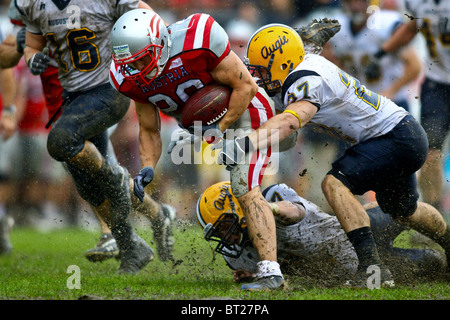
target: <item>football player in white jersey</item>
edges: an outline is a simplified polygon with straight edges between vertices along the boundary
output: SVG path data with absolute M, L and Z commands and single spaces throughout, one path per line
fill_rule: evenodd
M 157 253 L 162 261 L 173 259 L 172 254 L 174 242 L 171 229 L 176 215 L 176 210 L 172 206 L 162 203 L 158 203 L 147 194 L 143 204 L 132 197 L 132 208 L 145 215 L 151 221 L 154 232 L 154 237 L 156 244 Z M 0 59 L 2 67 L 12 67 L 16 65 L 22 57 L 26 39 L 25 38 L 26 30 L 25 26 L 21 20 L 22 18 L 13 0 L 10 4 L 8 14 L 11 22 L 14 26 L 13 34 L 9 35 L 4 41 L 0 43 Z M 109 206 L 97 207 L 91 206 L 99 222 L 101 229 L 101 235 L 95 247 L 87 251 L 85 255 L 88 260 L 93 262 L 102 261 L 111 258 L 119 258 L 119 251 L 116 242 L 111 233 L 111 229 L 104 220 L 105 214 L 109 216 Z M 60 108 L 62 99 L 62 88 L 58 76 L 58 67 L 49 66 L 40 76 L 46 100 L 46 106 L 48 109 L 48 117 L 54 121 L 59 117 Z M 93 140 L 94 144 L 98 142 L 102 151 L 103 156 L 111 163 L 116 163 L 117 159 L 111 141 L 108 141 L 108 149 L 102 148 L 104 141 Z M 107 129 L 109 137 L 114 131 L 116 126 Z M 172 220 L 169 224 L 167 220 Z M 133 181 L 130 176 L 130 181 Z
M 380 51 L 376 53 L 375 57 L 380 58 L 386 56 L 386 53 L 391 53 L 408 44 L 420 30 L 426 41 L 428 54 L 425 63 L 425 80 L 421 87 L 420 99 L 421 105 L 421 123 L 427 133 L 429 141 L 429 150 L 426 162 L 420 172 L 419 181 L 424 201 L 440 209 L 443 189 L 443 166 L 442 161 L 444 157 L 442 151 L 450 129 L 450 1 L 442 0 L 405 0 L 405 7 L 409 12 L 411 20 L 396 31 L 389 40 L 382 44 Z
M 322 280 L 344 279 L 357 271 L 358 259 L 354 249 L 336 216 L 325 213 L 318 206 L 302 197 L 285 184 L 274 184 L 263 191 L 264 198 L 269 202 L 276 221 L 278 258 L 283 272 L 296 275 L 308 274 Z M 214 250 L 223 255 L 228 266 L 235 271 L 234 281 L 249 277 L 257 277 L 257 254 L 249 241 L 245 218 L 239 205 L 231 190 L 229 182 L 224 181 L 215 184 L 206 189 L 199 198 L 196 207 L 197 221 L 202 229 L 206 240 L 217 243 Z M 383 213 L 374 201 L 365 206 L 368 213 L 382 260 L 394 270 L 396 274 L 406 279 L 420 276 L 433 278 L 441 276 L 445 266 L 445 261 L 439 252 L 428 249 L 410 249 L 394 247 L 393 242 L 406 228 L 402 225 L 393 221 L 391 217 Z
M 428 143 L 425 132 L 418 122 L 404 109 L 396 105 L 390 100 L 369 90 L 357 79 L 344 72 L 322 56 L 304 53 L 302 40 L 292 28 L 278 24 L 270 24 L 259 29 L 251 38 L 247 49 L 248 67 L 255 76 L 259 78 L 258 83 L 273 95 L 281 92 L 281 99 L 286 108 L 284 112 L 272 118 L 246 137 L 224 142 L 222 150 L 219 154 L 219 161 L 231 168 L 241 161 L 246 152 L 270 146 L 275 134 L 280 141 L 307 124 L 328 130 L 333 136 L 346 140 L 352 144 L 339 159 L 332 163 L 332 167 L 322 182 L 322 188 L 326 198 L 354 247 L 359 261 L 358 271 L 348 283 L 355 286 L 365 286 L 366 269 L 371 265 L 380 265 L 382 286 L 394 287 L 394 280 L 388 268 L 382 264 L 373 238 L 367 213 L 355 195 L 361 195 L 370 190 L 374 191 L 380 208 L 395 219 L 428 236 L 443 247 L 450 257 L 450 229 L 436 209 L 419 202 L 415 172 L 420 169 L 426 158 Z
M 119 273 L 136 273 L 154 258 L 153 250 L 133 230 L 127 219 L 131 206 L 131 200 L 129 192 L 129 176 L 127 170 L 116 163 L 111 163 L 106 156 L 108 141 L 107 129 L 117 123 L 127 111 L 130 104 L 128 99 L 118 94 L 110 87 L 108 77 L 110 58 L 112 53 L 109 43 L 109 32 L 116 19 L 123 13 L 139 7 L 150 8 L 147 4 L 138 0 L 107 1 L 95 2 L 83 0 L 66 1 L 62 0 L 28 1 L 16 0 L 15 4 L 27 29 L 24 53 L 25 60 L 34 76 L 43 73 L 51 62 L 47 51 L 52 52 L 59 68 L 59 77 L 63 90 L 63 102 L 61 116 L 52 125 L 47 142 L 47 149 L 53 158 L 66 164 L 83 199 L 95 207 L 107 207 L 109 202 L 110 217 L 104 217 L 109 224 L 120 251 L 121 263 Z
M 333 56 L 339 60 L 338 64 L 343 70 L 359 79 L 367 88 L 393 100 L 396 104 L 409 110 L 408 100 L 409 96 L 408 85 L 419 76 L 421 69 L 421 62 L 414 48 L 410 46 L 403 48 L 396 53 L 388 56 L 381 60 L 377 66 L 369 70 L 367 68 L 370 59 L 378 50 L 380 46 L 394 31 L 403 22 L 401 14 L 395 11 L 382 9 L 368 14 L 369 0 L 343 0 L 343 6 L 344 12 L 337 18 L 341 24 L 341 30 L 330 41 L 330 50 Z

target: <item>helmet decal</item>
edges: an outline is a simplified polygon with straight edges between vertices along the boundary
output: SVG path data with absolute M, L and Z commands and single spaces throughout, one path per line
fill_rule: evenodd
M 253 35 L 248 43 L 247 50 L 247 55 L 244 61 L 251 74 L 252 74 L 259 86 L 264 88 L 269 95 L 273 96 L 281 90 L 282 85 L 288 74 L 292 71 L 303 61 L 304 55 L 304 48 L 302 39 L 294 29 L 288 26 L 280 24 L 269 24 L 258 29 Z

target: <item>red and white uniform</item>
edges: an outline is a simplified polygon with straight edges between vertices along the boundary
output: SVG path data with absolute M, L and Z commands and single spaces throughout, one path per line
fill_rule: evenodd
M 210 73 L 231 51 L 228 36 L 222 27 L 210 16 L 206 14 L 193 14 L 187 18 L 168 26 L 171 42 L 169 54 L 169 59 L 161 75 L 149 84 L 127 79 L 121 74 L 119 66 L 112 62 L 110 73 L 110 82 L 121 93 L 140 103 L 151 103 L 158 107 L 162 112 L 179 120 L 186 101 L 198 90 L 214 81 Z M 231 176 L 233 191 L 235 195 L 244 194 L 260 183 L 264 169 L 267 165 L 270 155 L 270 151 L 258 151 L 250 155 L 252 161 L 248 164 L 235 169 Z M 256 129 L 275 114 L 274 103 L 261 89 L 251 102 L 243 116 L 228 129 L 241 129 L 242 135 Z M 242 178 L 249 184 L 243 188 L 234 187 L 233 181 L 238 181 L 238 177 Z

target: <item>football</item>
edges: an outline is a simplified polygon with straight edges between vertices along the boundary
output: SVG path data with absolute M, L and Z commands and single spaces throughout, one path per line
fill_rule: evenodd
M 191 96 L 186 103 L 182 111 L 181 119 L 181 123 L 184 128 L 187 128 L 194 125 L 194 121 L 201 121 L 203 125 L 210 125 L 218 121 L 226 114 L 232 90 L 227 86 L 216 84 L 210 84 L 200 89 Z

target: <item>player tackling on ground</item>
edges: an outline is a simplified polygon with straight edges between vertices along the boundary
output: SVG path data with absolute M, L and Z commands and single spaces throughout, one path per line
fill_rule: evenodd
M 366 271 L 369 266 L 378 265 L 381 269 L 381 286 L 393 287 L 394 281 L 391 272 L 381 262 L 371 231 L 369 218 L 362 205 L 355 196 L 373 190 L 380 208 L 394 219 L 424 234 L 442 246 L 447 254 L 447 261 L 450 256 L 450 230 L 437 209 L 419 202 L 415 172 L 420 169 L 426 158 L 428 147 L 427 137 L 422 127 L 411 115 L 388 99 L 369 90 L 355 78 L 344 72 L 331 62 L 316 54 L 303 54 L 303 42 L 293 29 L 285 25 L 271 24 L 260 28 L 249 41 L 248 52 L 249 67 L 260 80 L 259 84 L 272 93 L 281 93 L 281 99 L 286 107 L 285 111 L 269 120 L 257 130 L 247 137 L 225 142 L 219 158 L 232 168 L 247 151 L 268 147 L 272 132 L 276 131 L 280 141 L 306 124 L 319 126 L 352 143 L 343 156 L 335 161 L 322 183 L 322 189 L 329 203 L 355 249 L 359 260 L 358 272 L 347 284 L 365 287 L 367 278 Z M 265 46 L 270 47 L 280 38 L 284 39 L 282 46 L 267 55 L 261 55 Z M 258 133 L 265 129 L 264 136 Z

